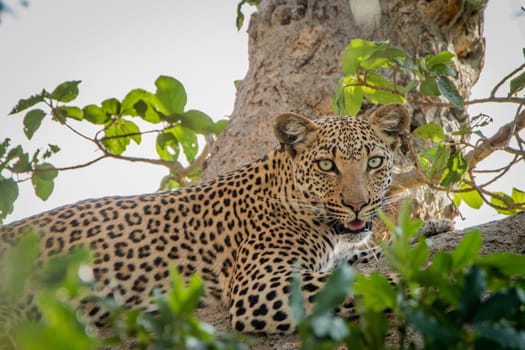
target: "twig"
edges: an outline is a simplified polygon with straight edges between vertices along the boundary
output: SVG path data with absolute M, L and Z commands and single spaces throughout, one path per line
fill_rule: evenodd
M 490 95 L 491 98 L 494 98 L 497 91 L 507 80 L 520 71 L 525 68 L 525 63 L 523 64 L 511 72 L 498 82 L 494 87 L 491 92 Z

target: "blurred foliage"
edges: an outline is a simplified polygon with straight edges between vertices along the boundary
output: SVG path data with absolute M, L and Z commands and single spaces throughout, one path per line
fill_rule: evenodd
M 0 325 L 0 348 L 15 349 L 48 350 L 97 349 L 103 346 L 126 344 L 139 349 L 195 349 L 238 350 L 246 348 L 240 343 L 240 336 L 218 333 L 213 327 L 197 319 L 194 315 L 204 288 L 202 279 L 195 275 L 186 283 L 174 268 L 170 269 L 171 287 L 165 295 L 156 292 L 153 298 L 157 312 L 151 313 L 125 308 L 116 299 L 97 296 L 93 273 L 88 264 L 92 256 L 86 249 L 76 249 L 66 255 L 53 257 L 44 264 L 38 264 L 38 253 L 39 237 L 34 234 L 27 234 L 0 260 L 0 309 L 3 313 L 0 320 L 6 323 Z M 99 303 L 111 312 L 108 325 L 113 331 L 106 335 L 100 335 L 77 310 L 79 300 L 91 300 Z M 32 293 L 41 314 L 40 322 L 21 315 L 20 308 L 25 303 L 28 292 Z
M 452 253 L 439 252 L 429 259 L 429 247 L 424 238 L 417 235 L 422 222 L 410 220 L 409 203 L 405 202 L 399 215 L 397 225 L 383 217 L 393 234 L 392 243 L 384 248 L 386 260 L 396 275 L 397 282 L 393 285 L 385 276 L 375 273 L 368 275 L 354 274 L 347 265 L 337 269 L 315 299 L 314 311 L 309 315 L 305 314 L 300 288 L 295 279 L 291 300 L 292 311 L 297 320 L 302 349 L 333 349 L 344 344 L 349 349 L 525 349 L 525 256 L 509 253 L 495 253 L 479 257 L 482 236 L 476 230 L 467 234 Z M 349 289 L 354 295 L 359 319 L 359 323 L 347 323 L 332 312 L 344 298 Z M 395 333 L 388 336 L 398 339 L 397 344 L 388 347 L 386 343 L 388 330 Z M 421 336 L 421 341 L 409 335 L 409 329 Z

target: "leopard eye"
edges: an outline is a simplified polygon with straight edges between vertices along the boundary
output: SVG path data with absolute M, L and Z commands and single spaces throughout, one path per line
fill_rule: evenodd
M 320 170 L 328 172 L 331 171 L 335 171 L 336 169 L 335 165 L 333 161 L 329 159 L 322 159 L 317 162 L 318 166 Z
M 384 159 L 384 157 L 380 156 L 373 156 L 375 157 L 371 157 L 368 161 L 368 168 L 371 169 L 376 169 L 380 167 L 383 163 Z

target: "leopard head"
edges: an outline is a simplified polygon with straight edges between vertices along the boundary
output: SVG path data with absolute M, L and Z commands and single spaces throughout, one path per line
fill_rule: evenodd
M 393 181 L 394 151 L 398 148 L 401 136 L 408 131 L 410 119 L 407 109 L 398 103 L 380 108 L 368 116 L 352 117 L 326 117 L 314 120 L 288 112 L 277 117 L 274 126 L 274 133 L 284 149 L 291 166 L 297 206 L 313 211 L 317 219 L 333 227 L 333 231 L 354 241 L 361 240 L 369 236 L 372 220 L 381 206 L 387 190 Z

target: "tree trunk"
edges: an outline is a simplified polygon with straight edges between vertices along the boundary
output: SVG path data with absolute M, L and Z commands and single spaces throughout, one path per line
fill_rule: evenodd
M 458 75 L 456 83 L 462 96 L 468 98 L 472 85 L 477 81 L 484 57 L 484 42 L 482 37 L 483 9 L 475 9 L 462 0 L 437 0 L 433 1 L 413 0 L 262 0 L 257 12 L 252 15 L 248 29 L 249 39 L 249 71 L 240 86 L 229 126 L 213 145 L 211 155 L 204 173 L 204 178 L 211 178 L 260 157 L 277 145 L 272 133 L 272 120 L 278 113 L 290 111 L 312 116 L 332 115 L 332 98 L 337 82 L 341 76 L 340 59 L 341 53 L 352 38 L 359 38 L 375 41 L 389 40 L 393 45 L 401 48 L 412 58 L 447 50 L 456 54 Z M 467 118 L 466 111 L 446 108 L 412 106 L 412 128 L 431 122 L 442 124 L 448 133 L 458 128 L 459 123 Z M 416 217 L 425 218 L 452 217 L 455 211 L 444 194 L 425 189 L 418 189 L 411 196 L 418 204 L 413 207 Z

